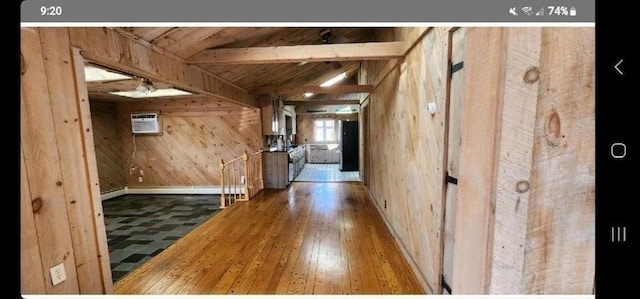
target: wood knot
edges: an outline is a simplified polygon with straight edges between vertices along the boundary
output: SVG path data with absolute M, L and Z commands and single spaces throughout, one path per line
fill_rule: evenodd
M 34 199 L 33 199 L 31 203 L 32 203 L 32 209 L 33 213 L 38 213 L 41 208 L 42 208 L 43 202 L 41 198 L 39 197 Z
M 21 73 L 21 75 L 24 75 L 26 72 L 26 66 L 23 54 L 22 53 L 21 51 L 20 56 Z
M 520 181 L 516 184 L 516 191 L 519 193 L 524 193 L 528 191 L 530 187 L 530 183 L 528 181 L 524 180 Z
M 560 139 L 565 137 L 561 133 L 561 122 L 560 115 L 554 110 L 549 116 L 546 125 L 546 130 L 547 144 L 552 147 L 556 147 L 560 144 L 561 140 Z
M 59 181 L 55 183 L 57 184 L 55 185 L 59 186 L 62 186 L 64 184 L 60 181 Z
M 530 84 L 532 84 L 538 81 L 540 76 L 540 71 L 538 67 L 530 67 L 525 73 L 524 78 L 524 82 Z

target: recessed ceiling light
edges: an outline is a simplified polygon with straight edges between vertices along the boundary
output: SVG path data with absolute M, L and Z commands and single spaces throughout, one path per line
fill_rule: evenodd
M 84 70 L 85 74 L 85 82 L 108 81 L 112 81 L 129 79 L 132 77 L 119 73 L 92 66 L 85 66 Z
M 314 96 L 314 93 L 308 92 L 303 94 L 305 95 L 303 96 L 307 97 L 307 98 L 312 96 L 313 94 Z
M 167 89 L 158 89 L 152 92 L 143 92 L 135 90 L 133 91 L 108 92 L 111 94 L 127 97 L 134 98 L 142 98 L 163 97 L 176 96 L 191 95 L 192 93 L 177 89 L 173 88 L 169 88 Z

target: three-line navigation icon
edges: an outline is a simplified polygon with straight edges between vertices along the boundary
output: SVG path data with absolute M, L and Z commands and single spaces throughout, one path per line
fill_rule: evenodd
M 613 243 L 618 242 L 626 242 L 627 240 L 627 231 L 625 226 L 612 226 L 611 229 L 611 240 Z

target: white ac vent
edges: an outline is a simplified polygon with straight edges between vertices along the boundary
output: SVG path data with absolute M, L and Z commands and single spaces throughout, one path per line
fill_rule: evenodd
M 146 113 L 132 113 L 131 116 L 132 133 L 141 134 L 156 134 L 160 133 L 159 117 L 158 113 L 152 112 Z

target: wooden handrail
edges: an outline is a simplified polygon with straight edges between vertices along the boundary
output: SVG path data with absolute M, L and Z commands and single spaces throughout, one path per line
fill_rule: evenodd
M 249 200 L 264 189 L 264 183 L 262 171 L 262 150 L 249 154 L 246 151 L 241 155 L 227 162 L 220 160 L 219 167 L 220 171 L 221 195 L 221 208 L 225 208 L 237 201 L 245 201 Z

